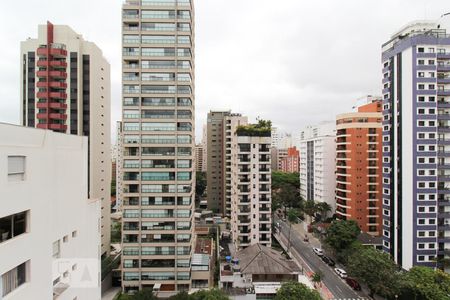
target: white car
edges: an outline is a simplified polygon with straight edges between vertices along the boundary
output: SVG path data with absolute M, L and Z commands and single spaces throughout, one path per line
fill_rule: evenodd
M 319 248 L 313 247 L 313 251 L 316 255 L 321 256 L 323 256 L 323 250 Z
M 335 268 L 334 270 L 339 277 L 343 279 L 347 278 L 347 274 L 345 270 L 339 268 Z

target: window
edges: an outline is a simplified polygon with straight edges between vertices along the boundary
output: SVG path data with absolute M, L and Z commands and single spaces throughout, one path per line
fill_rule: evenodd
M 27 211 L 20 213 L 0 218 L 0 243 L 13 238 L 27 232 Z
M 25 178 L 25 156 L 8 156 L 8 180 L 11 181 L 23 181 Z
M 59 258 L 60 256 L 60 240 L 58 240 L 53 243 L 52 252 L 53 259 L 54 258 Z
M 63 237 L 63 242 L 66 243 L 68 242 L 68 235 L 67 235 Z
M 75 238 L 77 235 L 77 231 L 76 230 L 72 232 L 72 238 Z
M 29 262 L 27 261 L 9 271 L 2 275 L 2 296 L 6 296 L 7 295 L 16 289 L 27 281 L 27 270 L 29 267 Z

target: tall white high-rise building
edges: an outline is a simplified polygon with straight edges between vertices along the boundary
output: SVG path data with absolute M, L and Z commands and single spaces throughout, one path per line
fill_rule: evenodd
M 254 244 L 258 243 L 268 247 L 271 246 L 271 159 L 270 149 L 271 143 L 270 131 L 257 133 L 246 130 L 239 130 L 233 133 L 234 137 L 231 147 L 234 151 L 232 158 L 230 167 L 231 171 L 229 180 L 232 187 L 231 192 L 230 200 L 231 207 L 230 211 L 231 217 L 232 238 L 237 250 L 240 250 Z
M 336 148 L 335 144 L 336 132 L 336 126 L 335 122 L 324 122 L 314 126 L 308 126 L 300 132 L 300 195 L 305 200 L 312 200 L 316 202 L 326 202 L 332 207 L 332 213 L 334 213 L 336 207 L 335 202 L 335 158 Z
M 45 25 L 38 25 L 38 38 L 30 38 L 21 43 L 21 125 L 26 126 L 52 130 L 58 132 L 83 136 L 87 136 L 89 141 L 88 152 L 89 156 L 88 165 L 88 182 L 87 189 L 89 197 L 101 200 L 101 221 L 102 237 L 101 242 L 102 256 L 109 256 L 110 246 L 110 194 L 111 184 L 110 95 L 110 65 L 103 56 L 102 52 L 94 43 L 84 40 L 82 36 L 66 25 L 53 25 L 49 22 Z
M 0 207 L 0 299 L 100 299 L 100 216 L 101 200 L 88 197 L 88 138 L 79 136 L 58 133 L 48 130 L 35 129 L 0 123 L 0 188 L 4 201 Z
M 122 287 L 124 292 L 131 292 L 141 289 L 148 288 L 158 291 L 158 297 L 166 297 L 191 288 L 191 258 L 195 241 L 193 221 L 195 177 L 194 162 L 195 149 L 194 126 L 194 57 L 194 8 L 192 0 L 127 0 L 122 8 L 123 132 L 123 227 Z

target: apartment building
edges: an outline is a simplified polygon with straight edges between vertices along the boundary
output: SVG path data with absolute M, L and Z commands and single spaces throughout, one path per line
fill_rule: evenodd
M 0 172 L 0 187 L 3 199 L 9 203 L 0 205 L 0 283 L 0 299 L 89 299 L 96 300 L 100 299 L 100 200 L 87 197 L 88 177 L 88 138 L 49 131 L 0 123 Z
M 417 266 L 443 267 L 441 260 L 449 257 L 450 242 L 450 123 L 450 37 L 448 33 L 450 22 L 450 16 L 447 15 L 436 21 L 418 21 L 410 23 L 392 35 L 382 48 L 383 121 L 383 227 L 384 249 L 392 255 L 397 263 L 406 269 Z
M 237 251 L 255 244 L 260 244 L 269 247 L 271 246 L 271 161 L 270 149 L 271 143 L 270 131 L 257 133 L 246 130 L 239 130 L 234 133 L 235 137 L 235 143 L 231 146 L 235 150 L 232 156 L 231 173 L 231 221 L 232 239 Z
M 116 174 L 115 178 L 116 182 L 116 210 L 122 210 L 123 198 L 123 186 L 122 182 L 123 176 L 123 136 L 122 121 L 116 121 L 116 150 L 117 148 L 116 155 Z
M 193 233 L 193 218 L 195 186 L 194 161 L 195 157 L 194 118 L 194 8 L 192 0 L 127 0 L 123 5 L 122 13 L 123 127 L 123 202 L 122 235 L 123 239 L 122 276 L 122 287 L 124 292 L 134 292 L 140 289 L 147 288 L 157 291 L 158 297 L 166 297 L 191 288 L 191 258 L 195 241 Z
M 279 170 L 283 172 L 290 173 L 294 173 L 299 172 L 299 160 L 300 156 L 299 151 L 295 146 L 286 149 L 286 155 L 285 157 L 280 159 L 279 164 Z
M 110 67 L 99 48 L 93 43 L 85 40 L 68 26 L 60 25 L 54 25 L 49 22 L 45 25 L 38 25 L 38 38 L 29 38 L 21 43 L 21 122 L 23 126 L 40 128 L 73 135 L 87 136 L 89 140 L 88 181 L 87 187 L 89 198 L 101 199 L 102 256 L 109 256 L 110 246 L 110 181 L 111 177 L 110 138 Z
M 338 115 L 336 121 L 336 213 L 339 218 L 345 220 L 353 220 L 357 222 L 362 231 L 377 236 L 382 234 L 382 181 L 381 177 L 382 151 L 382 104 L 380 98 L 368 97 L 366 104 L 359 106 L 356 112 L 347 113 Z
M 197 144 L 195 147 L 195 167 L 197 172 L 206 172 L 206 165 L 205 163 L 206 159 L 206 155 L 205 148 L 203 144 Z
M 300 193 L 301 197 L 306 200 L 312 200 L 316 202 L 327 202 L 332 208 L 332 214 L 335 210 L 335 158 L 336 148 L 335 144 L 336 132 L 336 127 L 335 122 L 323 122 L 318 125 L 312 126 L 308 126 L 300 132 Z
M 231 216 L 231 190 L 232 186 L 231 177 L 231 167 L 233 155 L 236 155 L 236 150 L 233 146 L 236 142 L 236 137 L 235 133 L 238 126 L 246 125 L 248 121 L 247 117 L 240 114 L 232 113 L 229 111 L 209 111 L 207 119 L 207 147 L 208 151 L 207 156 L 207 195 L 208 209 L 215 211 L 225 216 Z

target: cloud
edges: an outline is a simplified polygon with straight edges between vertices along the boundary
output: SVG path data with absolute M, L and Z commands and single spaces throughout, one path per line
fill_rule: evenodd
M 196 13 L 196 140 L 200 140 L 202 127 L 206 122 L 207 112 L 212 109 L 230 109 L 248 116 L 253 119 L 259 116 L 273 121 L 274 125 L 290 132 L 296 132 L 306 125 L 334 119 L 337 114 L 350 110 L 358 98 L 367 94 L 379 94 L 381 78 L 381 44 L 389 38 L 391 34 L 410 21 L 423 18 L 437 19 L 449 6 L 447 0 L 428 0 L 369 1 L 351 0 L 340 1 L 330 0 L 316 1 L 294 0 L 196 0 Z M 3 39 L 2 54 L 0 58 L 0 121 L 18 122 L 19 108 L 20 41 L 37 35 L 37 24 L 43 24 L 48 19 L 57 24 L 66 24 L 100 47 L 111 64 L 112 96 L 112 124 L 114 133 L 115 121 L 121 117 L 121 0 L 88 0 L 44 0 L 40 1 L 27 1 L 27 9 L 23 9 L 23 2 L 6 1 L 0 12 L 0 33 Z

